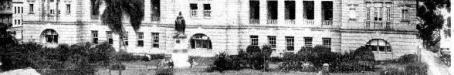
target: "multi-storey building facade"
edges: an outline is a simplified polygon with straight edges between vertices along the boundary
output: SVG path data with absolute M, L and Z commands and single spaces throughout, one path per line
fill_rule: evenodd
M 417 31 L 415 28 L 416 18 L 416 2 L 413 0 L 144 0 L 144 5 L 145 17 L 140 28 L 136 34 L 129 24 L 128 20 L 124 20 L 128 36 L 124 40 L 127 45 L 127 52 L 148 54 L 153 53 L 171 53 L 175 43 L 174 34 L 175 36 L 174 22 L 180 11 L 186 22 L 186 30 L 185 34 L 189 37 L 182 42 L 188 42 L 188 54 L 199 56 L 212 56 L 220 52 L 224 52 L 235 54 L 239 50 L 243 50 L 249 45 L 260 45 L 270 44 L 277 53 L 290 52 L 296 52 L 302 47 L 312 47 L 318 45 L 329 47 L 334 52 L 349 52 L 363 46 L 367 46 L 374 51 L 378 60 L 396 58 L 404 54 L 408 54 L 415 53 L 420 42 L 416 37 Z M 47 45 L 66 44 L 73 44 L 81 42 L 87 42 L 98 43 L 103 41 L 108 42 L 117 48 L 120 47 L 118 35 L 111 32 L 107 26 L 101 24 L 100 17 L 104 9 L 104 5 L 102 1 L 92 0 L 24 0 L 21 5 L 24 9 L 22 21 L 24 42 L 39 42 Z M 100 3 L 100 8 L 94 8 L 97 3 Z

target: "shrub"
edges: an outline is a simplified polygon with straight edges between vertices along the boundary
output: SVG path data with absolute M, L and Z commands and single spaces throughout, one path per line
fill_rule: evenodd
M 114 50 L 109 44 L 105 43 L 94 46 L 89 43 L 80 43 L 69 46 L 64 44 L 60 45 L 55 48 L 47 48 L 35 43 L 25 43 L 21 44 L 6 46 L 1 46 L 0 49 L 5 49 L 0 51 L 5 54 L 0 54 L 2 63 L 5 64 L 0 67 L 3 70 L 7 70 L 18 69 L 27 67 L 31 67 L 35 69 L 44 74 L 48 74 L 58 72 L 60 71 L 55 70 L 46 70 L 49 69 L 54 69 L 72 71 L 71 73 L 80 74 L 90 74 L 94 72 L 96 67 L 104 67 L 108 66 L 113 59 L 114 54 Z

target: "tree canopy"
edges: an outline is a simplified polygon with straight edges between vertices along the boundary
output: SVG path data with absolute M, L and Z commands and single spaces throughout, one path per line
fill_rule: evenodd
M 442 15 L 440 10 L 448 10 L 446 11 L 450 12 L 450 0 L 419 0 L 418 5 L 417 11 L 417 15 L 419 18 L 421 22 L 421 23 L 417 25 L 417 28 L 419 32 L 418 38 L 419 37 L 423 40 L 423 44 L 424 44 L 426 48 L 434 47 L 435 46 L 439 43 L 440 39 L 440 31 L 443 27 L 445 21 L 444 16 L 445 15 Z

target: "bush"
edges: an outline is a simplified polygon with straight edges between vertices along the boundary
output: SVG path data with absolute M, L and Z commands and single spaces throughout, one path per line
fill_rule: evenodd
M 246 68 L 257 69 L 265 69 L 268 67 L 268 63 L 271 55 L 272 50 L 270 46 L 268 45 L 264 45 L 261 50 L 258 46 L 248 46 L 246 51 L 240 50 L 238 55 L 228 55 L 225 53 L 221 53 L 215 56 L 215 60 L 213 63 L 213 64 L 209 70 L 210 71 L 221 71 L 221 72 L 225 70 L 238 70 Z
M 46 69 L 70 70 L 79 72 L 76 74 L 89 74 L 94 72 L 96 67 L 107 67 L 113 61 L 113 57 L 115 53 L 114 49 L 108 43 L 103 43 L 98 45 L 94 45 L 89 43 L 79 43 L 71 46 L 63 44 L 58 46 L 55 48 L 47 48 L 35 43 L 23 43 L 25 44 L 20 44 L 5 46 L 1 46 L 0 49 L 5 49 L 0 51 L 5 54 L 0 54 L 2 63 L 5 64 L 0 67 L 3 70 L 7 70 L 18 69 L 27 67 L 31 67 L 35 69 L 44 74 L 48 74 L 56 72 L 57 70 L 52 71 Z

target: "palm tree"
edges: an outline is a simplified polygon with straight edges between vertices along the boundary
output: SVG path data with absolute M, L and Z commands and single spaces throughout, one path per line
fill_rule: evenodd
M 104 11 L 101 15 L 101 20 L 103 24 L 108 26 L 112 31 L 114 33 L 119 35 L 120 37 L 120 51 L 122 46 L 126 49 L 124 40 L 125 34 L 125 30 L 122 21 L 125 17 L 123 17 L 124 15 L 128 17 L 125 18 L 129 18 L 130 25 L 133 27 L 135 33 L 139 29 L 142 21 L 144 17 L 144 1 L 142 0 L 104 0 L 106 7 Z M 99 2 L 103 2 L 99 0 L 95 0 L 98 2 L 96 4 L 100 4 Z

